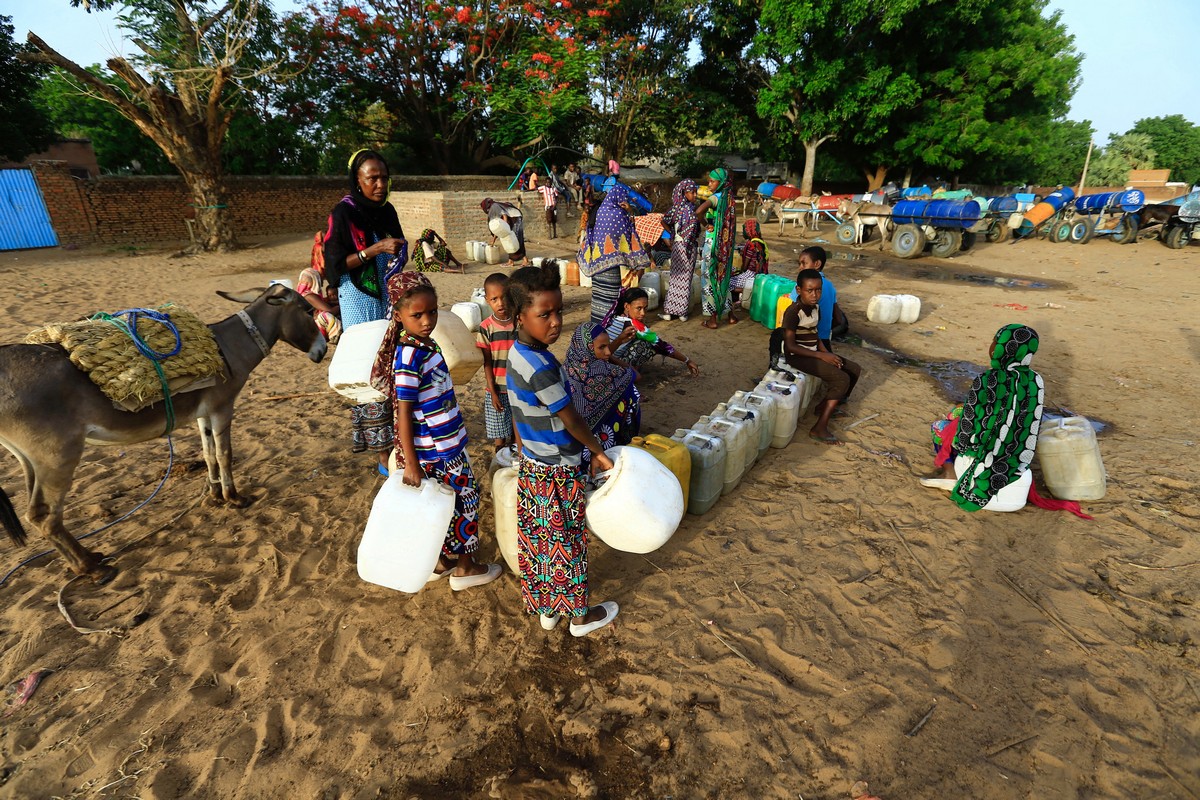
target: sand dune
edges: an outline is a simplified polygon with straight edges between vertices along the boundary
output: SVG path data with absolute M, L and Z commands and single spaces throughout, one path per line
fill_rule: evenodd
M 189 429 L 175 437 L 173 473 L 151 505 L 91 542 L 118 555 L 119 577 L 104 589 L 76 581 L 63 596 L 78 625 L 129 628 L 121 633 L 77 635 L 54 608 L 67 574 L 57 555 L 34 562 L 3 586 L 0 679 L 14 682 L 38 668 L 54 669 L 27 703 L 3 720 L 0 793 L 10 797 L 401 798 L 846 798 L 860 778 L 880 797 L 1183 798 L 1200 796 L 1200 689 L 1195 602 L 1200 591 L 1197 485 L 1197 253 L 1145 242 L 1126 248 L 1102 241 L 1083 247 L 1038 242 L 988 247 L 945 261 L 836 260 L 828 268 L 859 335 L 920 362 L 979 361 L 995 329 L 1014 319 L 1038 328 L 1048 402 L 1110 422 L 1101 444 L 1110 479 L 1106 499 L 1084 505 L 1095 522 L 1047 511 L 969 515 L 915 481 L 930 464 L 927 426 L 951 401 L 924 372 L 875 349 L 841 346 L 865 368 L 857 395 L 834 428 L 847 444 L 824 448 L 800 434 L 786 450 L 770 450 L 739 488 L 705 517 L 689 517 L 666 547 L 643 558 L 592 544 L 593 597 L 619 600 L 623 613 L 612 629 L 582 640 L 543 631 L 521 611 L 515 577 L 453 596 L 443 581 L 412 597 L 359 582 L 353 559 L 379 480 L 368 457 L 350 455 L 343 401 L 325 387 L 326 369 L 282 345 L 255 373 L 239 401 L 233 436 L 240 487 L 256 502 L 238 511 L 198 501 L 204 485 L 199 440 Z M 168 252 L 42 251 L 3 254 L 0 341 L 14 342 L 38 324 L 92 312 L 174 300 L 213 321 L 236 309 L 213 293 L 294 276 L 306 264 L 310 238 L 278 238 L 232 255 L 173 258 Z M 653 367 L 646 376 L 644 427 L 669 434 L 759 378 L 767 332 L 748 321 L 712 334 L 692 322 L 657 323 L 656 329 L 700 363 L 705 375 L 693 381 L 676 361 Z M 81 534 L 117 517 L 150 494 L 167 467 L 167 442 L 86 451 L 66 513 L 68 527 Z M 864 319 L 871 294 L 903 291 L 921 296 L 925 311 L 912 326 L 875 326 Z M 484 471 L 480 381 L 459 389 L 476 464 Z M 444 306 L 466 297 L 491 269 L 475 264 L 466 276 L 436 276 Z M 27 500 L 15 459 L 0 459 L 0 481 L 22 514 Z M 777 271 L 789 273 L 800 238 L 770 240 Z M 587 290 L 567 290 L 569 324 L 586 316 Z M 5 570 L 46 545 L 34 534 L 27 548 L 5 547 Z M 1051 288 L 1010 288 L 990 278 L 1019 275 Z M 533 255 L 555 255 L 554 243 L 533 243 Z M 490 497 L 482 513 L 492 550 Z

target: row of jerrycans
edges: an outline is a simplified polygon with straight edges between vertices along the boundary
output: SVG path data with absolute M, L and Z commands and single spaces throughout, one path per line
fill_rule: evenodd
M 806 412 L 816 390 L 816 380 L 807 374 L 770 370 L 752 391 L 737 391 L 725 402 L 718 404 L 710 414 L 703 416 L 689 429 L 679 429 L 669 438 L 653 434 L 634 440 L 633 444 L 649 451 L 674 473 L 683 487 L 687 512 L 700 516 L 710 510 L 720 497 L 733 491 L 755 463 L 770 448 L 784 448 L 791 442 L 800 419 Z

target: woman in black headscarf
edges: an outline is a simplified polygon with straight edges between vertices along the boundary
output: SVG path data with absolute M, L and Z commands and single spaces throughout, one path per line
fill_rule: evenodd
M 336 287 L 343 327 L 389 318 L 389 304 L 386 287 L 388 278 L 403 267 L 407 260 L 407 244 L 395 209 L 388 201 L 390 182 L 387 164 L 376 151 L 360 149 L 349 161 L 350 192 L 331 210 L 323 245 L 327 280 Z M 351 408 L 353 452 L 378 452 L 381 473 L 386 474 L 387 458 L 393 446 L 391 402 L 357 404 Z

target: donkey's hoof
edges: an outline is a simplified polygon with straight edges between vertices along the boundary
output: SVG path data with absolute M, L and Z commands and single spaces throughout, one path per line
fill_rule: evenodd
M 246 508 L 252 504 L 253 500 L 245 496 L 235 493 L 233 495 L 225 500 L 225 504 L 233 508 L 241 509 Z
M 119 572 L 118 568 L 109 564 L 99 564 L 87 572 L 95 585 L 106 585 L 116 577 Z

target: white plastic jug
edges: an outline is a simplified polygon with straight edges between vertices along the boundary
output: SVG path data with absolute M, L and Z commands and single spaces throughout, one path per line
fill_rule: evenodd
M 462 320 L 470 332 L 478 332 L 482 316 L 478 305 L 469 301 L 452 304 L 451 312 Z
M 498 264 L 505 259 L 505 254 L 503 249 L 497 245 L 483 244 L 484 258 L 480 261 L 485 261 L 490 265 Z
M 671 438 L 683 444 L 688 448 L 691 459 L 691 475 L 689 485 L 687 513 L 702 515 L 712 508 L 721 496 L 724 483 L 726 452 L 725 444 L 720 438 L 687 429 L 677 429 Z
M 729 401 L 729 406 L 743 406 L 751 410 L 760 421 L 759 428 L 758 457 L 761 458 L 769 448 L 774 429 L 776 408 L 774 398 L 769 395 L 754 392 L 736 391 Z
M 717 407 L 716 416 L 721 416 L 744 423 L 749 433 L 743 473 L 743 478 L 757 461 L 761 436 L 763 430 L 762 421 L 751 409 L 739 404 L 720 403 Z
M 700 274 L 693 273 L 690 292 L 689 303 L 689 311 L 696 306 L 702 303 L 702 284 Z
M 645 554 L 656 550 L 668 541 L 678 527 L 684 512 L 683 491 L 674 473 L 647 451 L 634 447 L 617 446 L 605 452 L 614 463 L 613 469 L 596 477 L 604 482 L 587 500 L 586 521 L 591 531 L 611 548 L 625 552 Z
M 746 459 L 748 439 L 744 423 L 719 417 L 702 416 L 692 428 L 699 432 L 718 437 L 725 443 L 726 451 L 725 471 L 723 479 L 722 495 L 728 494 L 736 488 L 746 470 Z
M 344 329 L 329 365 L 329 384 L 336 392 L 357 404 L 385 401 L 387 397 L 370 385 L 370 374 L 377 354 L 385 336 L 389 324 L 387 319 L 356 324 Z
M 428 262 L 432 262 L 435 258 L 435 251 L 428 241 L 421 241 L 421 245 L 424 257 Z
M 429 479 L 423 479 L 419 488 L 405 485 L 399 473 L 394 471 L 384 483 L 374 501 L 357 554 L 358 575 L 365 581 L 403 592 L 414 593 L 422 588 L 435 568 L 454 511 L 455 493 L 443 483 Z
M 900 303 L 895 295 L 880 294 L 872 297 L 868 302 L 867 315 L 869 321 L 881 324 L 893 324 L 899 320 L 901 308 Z
M 512 234 L 512 230 L 509 224 L 503 218 L 497 217 L 489 220 L 488 224 L 489 230 L 497 239 L 502 239 Z
M 513 573 L 520 576 L 520 571 L 517 554 L 518 549 L 517 504 L 517 485 L 518 473 L 516 467 L 505 467 L 496 471 L 492 478 L 491 488 L 496 538 L 501 554 Z
M 661 273 L 652 269 L 647 269 L 638 281 L 638 288 L 646 289 L 649 293 L 652 289 L 656 296 L 661 296 L 664 290 L 663 286 Z M 657 299 L 655 304 L 649 308 L 657 307 Z
M 439 315 L 438 322 L 431 337 L 440 348 L 452 381 L 456 387 L 465 387 L 483 363 L 482 353 L 476 342 L 474 337 L 460 318 L 454 314 Z
M 1095 433 L 1090 421 L 1083 417 L 1069 417 L 1048 422 L 1043 421 L 1036 447 L 1036 451 L 1045 484 L 1054 497 L 1067 500 L 1098 500 L 1104 497 L 1106 490 L 1106 474 Z
M 982 509 L 986 511 L 999 512 L 1011 512 L 1020 510 L 1026 505 L 1033 478 L 1031 470 L 1026 469 L 1017 479 L 1000 490 L 992 498 Z M 970 456 L 957 456 L 954 463 L 956 473 L 961 476 L 968 469 L 971 462 Z
M 465 240 L 464 247 L 465 260 L 470 261 L 477 261 L 475 250 L 476 240 Z
M 647 310 L 653 310 L 658 308 L 660 304 L 660 296 L 658 290 L 651 287 L 643 287 L 647 293 Z
M 770 446 L 778 449 L 787 447 L 793 438 L 798 424 L 800 408 L 800 390 L 796 385 L 770 380 L 764 380 L 754 390 L 759 393 L 770 394 L 776 401 L 776 417 Z
M 797 419 L 803 419 L 824 382 L 818 378 L 783 362 L 778 369 L 768 371 L 768 375 L 764 379 L 774 380 L 780 383 L 789 383 L 795 386 L 799 392 Z
M 582 269 L 580 269 L 580 286 L 584 288 L 588 288 L 592 287 L 593 281 L 592 277 L 584 273 Z
M 919 298 L 913 295 L 907 294 L 896 295 L 900 305 L 898 318 L 900 323 L 910 324 L 915 323 L 919 318 L 921 307 L 921 302 Z
M 475 304 L 479 307 L 481 321 L 492 316 L 492 310 L 486 299 L 486 290 L 482 287 L 478 287 L 472 290 L 471 298 L 471 302 Z

